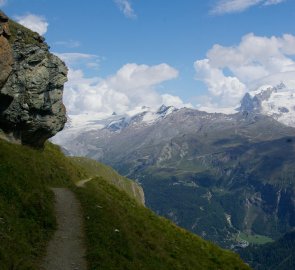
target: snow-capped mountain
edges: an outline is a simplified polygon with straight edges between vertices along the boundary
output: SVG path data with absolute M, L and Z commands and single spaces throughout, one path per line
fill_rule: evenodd
M 242 112 L 252 112 L 261 114 L 269 116 L 282 123 L 288 126 L 295 127 L 295 89 L 286 88 L 285 84 L 281 83 L 281 84 L 275 87 L 268 85 L 263 86 L 254 91 L 248 92 L 244 97 L 241 102 L 241 106 L 238 110 Z
M 97 130 L 101 130 L 105 129 L 112 132 L 118 133 L 125 128 L 129 126 L 142 127 L 154 124 L 169 115 L 178 110 L 178 109 L 172 106 L 167 106 L 163 105 L 156 111 L 144 106 L 135 110 L 122 115 L 118 115 L 114 112 L 111 116 L 109 115 L 97 114 L 87 114 L 74 115 L 68 116 L 68 121 L 64 130 L 51 139 L 53 142 L 62 146 L 65 145 L 65 142 L 72 141 L 78 136 L 82 134 Z
M 232 246 L 236 233 L 244 232 L 272 236 L 285 231 L 276 231 L 280 222 L 286 223 L 286 232 L 294 225 L 294 205 L 292 200 L 294 192 L 295 129 L 282 124 L 294 125 L 295 91 L 282 84 L 276 87 L 266 85 L 245 95 L 236 114 L 212 113 L 189 108 L 178 108 L 162 106 L 157 110 L 143 107 L 122 115 L 94 115 L 72 116 L 68 127 L 54 138 L 54 142 L 62 145 L 71 155 L 84 156 L 101 161 L 113 167 L 122 174 L 140 182 L 145 190 L 147 205 L 158 213 L 174 221 L 179 225 L 199 234 L 226 247 Z M 283 189 L 282 184 L 286 185 Z
M 141 112 L 131 116 L 123 116 L 118 119 L 111 122 L 103 128 L 106 128 L 110 130 L 115 132 L 119 132 L 124 128 L 125 128 L 130 125 L 139 125 L 144 126 L 153 124 L 169 115 L 177 110 L 175 107 L 162 105 L 157 111 L 152 111 L 150 108 L 144 107 L 145 110 Z
M 180 110 L 172 106 L 168 106 L 162 105 L 158 110 L 154 110 L 148 107 L 143 106 L 127 113 L 119 115 L 115 113 L 111 115 L 101 114 L 94 114 L 70 115 L 66 128 L 52 139 L 53 142 L 63 146 L 82 134 L 86 134 L 100 130 L 105 130 L 114 133 L 119 133 L 128 127 L 132 127 L 137 129 L 152 125 L 154 125 L 164 119 L 169 115 Z M 236 110 L 239 112 L 260 114 L 272 117 L 274 119 L 288 126 L 295 127 L 295 89 L 288 88 L 285 84 L 282 83 L 277 86 L 265 85 L 253 91 L 247 92 L 241 101 L 241 106 Z

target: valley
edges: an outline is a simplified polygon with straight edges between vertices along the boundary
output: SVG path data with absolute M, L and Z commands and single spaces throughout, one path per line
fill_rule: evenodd
M 132 117 L 106 120 L 103 128 L 97 128 L 76 132 L 71 128 L 66 129 L 53 140 L 62 145 L 70 154 L 86 156 L 106 163 L 118 170 L 122 174 L 135 180 L 143 186 L 147 205 L 157 213 L 170 219 L 178 225 L 220 245 L 229 248 L 240 244 L 237 235 L 241 233 L 251 236 L 262 235 L 262 239 L 277 239 L 295 226 L 295 211 L 293 203 L 294 191 L 295 131 L 293 127 L 287 126 L 260 111 L 256 101 L 252 101 L 255 105 L 246 107 L 244 99 L 238 113 L 230 115 L 207 113 L 192 109 L 178 109 L 163 106 L 156 112 L 144 111 Z

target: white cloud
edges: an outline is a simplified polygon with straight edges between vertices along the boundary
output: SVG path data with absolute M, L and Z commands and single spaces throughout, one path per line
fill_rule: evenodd
M 218 101 L 219 106 L 223 107 L 228 105 L 237 104 L 240 100 L 241 96 L 245 93 L 246 87 L 237 77 L 233 76 L 225 76 L 222 70 L 218 68 L 212 67 L 209 59 L 197 60 L 194 65 L 197 73 L 197 79 L 201 80 L 205 83 L 208 88 L 209 93 L 211 96 L 214 102 Z
M 82 60 L 87 60 L 95 58 L 97 58 L 97 56 L 96 55 L 81 53 L 53 53 L 56 55 L 64 61 L 67 65 L 71 66 L 76 63 L 81 61 Z
M 230 47 L 226 47 L 216 44 L 208 51 L 206 59 L 197 60 L 194 64 L 196 72 L 196 79 L 203 81 L 208 89 L 209 95 L 206 101 L 207 107 L 213 106 L 224 107 L 232 107 L 236 106 L 246 91 L 250 90 L 263 84 L 279 84 L 281 80 L 288 85 L 294 85 L 295 71 L 295 62 L 292 58 L 295 54 L 295 35 L 286 34 L 281 37 L 263 37 L 252 34 L 248 34 L 242 37 L 241 41 L 238 45 Z
M 185 105 L 179 96 L 175 96 L 168 94 L 163 94 L 162 96 L 161 94 L 162 100 L 162 104 L 165 104 L 167 106 L 173 106 L 177 108 L 188 107 L 186 108 L 191 108 L 193 107 L 191 103 L 186 103 Z
M 81 46 L 79 45 L 81 45 L 79 41 L 71 40 L 67 41 L 58 41 L 54 42 L 55 45 L 62 46 L 69 48 L 76 48 Z
M 286 0 L 268 0 L 266 1 L 265 1 L 264 5 L 274 5 L 279 4 L 285 1 Z
M 73 69 L 77 69 L 83 67 L 83 66 L 88 68 L 95 69 L 99 69 L 102 58 L 96 55 L 91 54 L 79 53 L 55 53 L 57 52 L 53 53 L 58 56 L 60 58 L 65 62 L 67 66 L 69 66 Z
M 46 19 L 45 17 L 33 14 L 26 14 L 28 15 L 18 16 L 14 17 L 16 18 L 17 22 L 30 29 L 40 34 L 40 35 L 44 35 L 47 31 L 48 26 L 49 24 Z
M 253 6 L 260 5 L 268 6 L 271 5 L 276 5 L 281 3 L 285 1 L 286 0 L 218 0 L 215 5 L 211 10 L 211 14 L 219 15 L 231 13 L 235 13 L 242 12 L 248 9 Z
M 0 7 L 4 6 L 7 2 L 6 0 L 0 0 Z
M 137 16 L 134 11 L 130 2 L 130 0 L 114 0 L 114 1 L 122 13 L 128 18 L 136 18 Z
M 81 70 L 69 69 L 69 81 L 66 85 L 64 93 L 64 102 L 70 115 L 84 114 L 86 113 L 95 115 L 100 114 L 110 114 L 115 111 L 116 113 L 123 114 L 142 106 L 147 106 L 153 108 L 157 108 L 164 103 L 167 105 L 175 105 L 179 107 L 185 106 L 179 97 L 175 97 L 167 94 L 161 95 L 155 90 L 156 86 L 168 80 L 175 79 L 178 75 L 178 71 L 172 67 L 164 63 L 155 66 L 141 65 L 130 63 L 120 68 L 114 75 L 106 78 L 93 77 L 87 78 Z

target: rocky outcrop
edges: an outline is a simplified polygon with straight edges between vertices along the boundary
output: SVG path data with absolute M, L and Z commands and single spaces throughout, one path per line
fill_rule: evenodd
M 6 138 L 37 147 L 42 147 L 45 141 L 54 135 L 63 128 L 66 121 L 65 108 L 62 102 L 63 87 L 67 79 L 67 69 L 64 63 L 57 57 L 49 52 L 49 47 L 39 35 L 13 22 L 8 22 L 8 18 L 0 10 L 0 129 Z M 9 26 L 13 27 L 12 35 L 9 30 Z
M 4 85 L 6 81 L 12 70 L 13 58 L 12 50 L 10 46 L 9 42 L 7 38 L 11 35 L 9 29 L 8 23 L 8 19 L 4 14 L 0 12 L 0 72 L 1 70 L 0 77 L 0 88 Z

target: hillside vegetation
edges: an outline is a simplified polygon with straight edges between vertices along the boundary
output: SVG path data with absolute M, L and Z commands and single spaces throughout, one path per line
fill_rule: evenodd
M 263 245 L 258 246 L 256 245 L 252 245 L 244 249 L 242 249 L 238 252 L 241 254 L 242 258 L 249 262 L 252 267 L 257 270 L 289 270 L 294 269 L 295 261 L 295 231 L 291 231 L 278 240 L 274 242 Z
M 82 179 L 86 179 L 99 174 L 89 169 L 90 164 L 84 160 L 82 162 L 65 157 L 61 152 L 58 147 L 48 143 L 43 150 L 36 150 L 23 146 L 11 144 L 0 140 L 0 255 L 0 270 L 10 269 L 27 270 L 39 269 L 38 265 L 45 250 L 46 245 L 56 227 L 53 206 L 54 199 L 49 187 L 68 187 L 76 192 L 81 202 L 85 216 L 85 224 L 87 236 L 89 269 L 204 269 L 250 269 L 239 258 L 236 254 L 222 249 L 184 230 L 177 227 L 165 219 L 157 216 L 136 201 L 136 197 L 131 198 L 122 187 L 118 188 L 114 185 L 114 171 L 110 168 L 101 165 L 102 174 L 85 184 L 84 188 L 75 187 L 73 183 Z
M 69 157 L 72 162 L 79 166 L 84 168 L 89 176 L 94 177 L 101 177 L 105 179 L 118 188 L 126 192 L 130 196 L 134 198 L 138 203 L 144 204 L 144 193 L 142 188 L 137 184 L 133 181 L 127 178 L 122 176 L 115 171 L 110 167 L 88 158 L 82 157 Z
M 60 152 L 58 148 L 51 144 L 47 144 L 44 151 L 38 150 L 34 150 L 28 147 L 10 144 L 0 140 L 0 244 L 0 270 L 17 269 L 38 269 L 36 265 L 39 257 L 43 254 L 47 242 L 51 236 L 55 228 L 55 219 L 53 211 L 53 196 L 48 187 L 49 186 L 69 186 L 74 181 L 86 177 L 85 173 L 72 163 Z
M 18 34 L 18 31 L 21 31 L 22 35 L 23 36 L 21 36 L 25 44 L 38 44 L 40 43 L 38 40 L 39 35 L 31 30 L 12 20 L 9 20 L 9 27 L 11 34 L 9 41 L 12 45 L 13 44 L 17 38 Z

